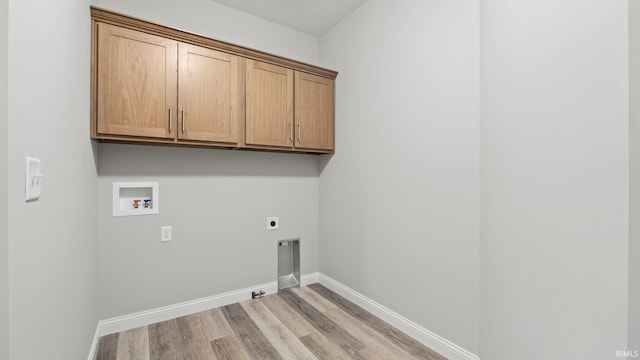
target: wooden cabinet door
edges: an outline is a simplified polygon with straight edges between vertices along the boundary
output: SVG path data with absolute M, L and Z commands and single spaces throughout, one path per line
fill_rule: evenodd
M 237 144 L 239 139 L 239 125 L 241 118 L 241 106 L 242 102 L 239 79 L 239 57 L 230 54 L 196 46 L 179 43 L 179 75 L 178 100 L 180 111 L 180 119 L 178 135 L 179 139 Z
M 171 122 L 175 120 L 177 81 L 177 42 L 165 38 L 102 23 L 98 23 L 97 62 L 97 133 L 104 134 L 159 138 L 174 138 L 176 128 Z
M 334 80 L 329 79 L 322 77 L 296 71 L 295 76 L 295 147 L 301 149 L 334 150 Z
M 293 147 L 293 70 L 278 66 L 248 59 L 246 64 L 246 145 L 259 145 L 285 147 Z

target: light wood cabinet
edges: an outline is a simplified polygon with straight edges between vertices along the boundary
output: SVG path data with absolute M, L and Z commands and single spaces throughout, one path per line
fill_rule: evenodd
M 332 153 L 334 149 L 334 81 L 336 72 L 149 22 L 91 6 L 92 24 L 91 138 L 101 141 L 189 146 L 195 146 L 319 153 Z
M 293 147 L 294 93 L 294 71 L 283 67 L 247 59 L 246 68 L 246 144 L 285 147 Z
M 286 147 L 296 149 L 334 151 L 334 80 L 248 59 L 246 67 L 246 145 L 257 145 Z
M 97 104 L 97 134 L 228 143 L 238 144 L 242 106 L 239 79 L 239 60 L 237 56 L 107 24 L 98 23 Z
M 187 140 L 219 142 L 237 144 L 239 137 L 239 124 L 241 120 L 242 106 L 239 79 L 239 60 L 237 56 L 201 47 L 180 43 L 179 48 L 178 96 L 179 120 L 178 139 Z
M 325 150 L 332 151 L 334 148 L 334 80 L 305 73 L 295 72 L 295 128 L 296 132 L 295 147 L 301 149 L 306 149 Z
M 97 60 L 99 65 L 97 69 L 97 119 L 97 134 L 105 134 L 129 136 L 139 136 L 153 138 L 174 138 L 175 132 L 170 125 L 171 111 L 176 111 L 177 69 L 177 42 L 164 38 L 106 24 L 100 23 L 98 28 Z

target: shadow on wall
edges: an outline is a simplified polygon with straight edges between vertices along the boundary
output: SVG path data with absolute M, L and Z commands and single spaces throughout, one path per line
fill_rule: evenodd
M 325 154 L 321 155 L 318 155 L 318 173 L 320 176 L 324 170 L 333 157 L 335 155 L 333 154 Z
M 195 148 L 99 143 L 98 148 L 98 175 L 103 176 L 236 176 L 291 177 L 317 177 L 319 173 L 320 156 L 307 154 L 229 150 L 225 149 Z

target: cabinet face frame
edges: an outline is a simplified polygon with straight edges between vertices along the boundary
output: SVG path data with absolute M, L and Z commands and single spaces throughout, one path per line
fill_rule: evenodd
M 333 80 L 337 77 L 337 72 L 297 61 L 202 36 L 192 33 L 157 24 L 119 13 L 91 6 L 92 31 L 91 76 L 91 137 L 100 141 L 134 143 L 198 147 L 217 147 L 237 149 L 315 153 L 334 153 L 333 149 L 329 150 L 299 148 L 268 145 L 253 145 L 245 143 L 245 69 L 245 61 L 254 60 L 287 68 L 291 70 L 315 75 Z M 238 131 L 239 137 L 236 143 L 228 142 L 215 142 L 196 140 L 181 140 L 177 138 L 177 133 L 171 138 L 159 138 L 140 136 L 129 136 L 98 133 L 97 114 L 97 57 L 98 23 L 109 24 L 165 38 L 178 42 L 197 46 L 239 56 L 239 90 L 241 95 L 239 101 L 240 105 Z M 172 110 L 172 128 L 174 132 L 179 128 L 177 109 L 174 115 Z

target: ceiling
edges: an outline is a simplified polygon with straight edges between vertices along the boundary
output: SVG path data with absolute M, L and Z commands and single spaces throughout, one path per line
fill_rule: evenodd
M 236 9 L 312 35 L 319 36 L 323 34 L 330 28 L 341 20 L 366 0 L 212 0 L 216 2 Z

